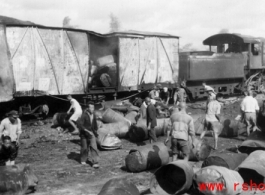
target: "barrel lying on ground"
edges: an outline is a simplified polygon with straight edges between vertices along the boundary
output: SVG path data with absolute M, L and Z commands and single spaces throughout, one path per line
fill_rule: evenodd
M 70 120 L 71 114 L 63 113 L 55 113 L 52 120 L 52 126 L 53 128 L 60 127 L 64 128 L 67 127 L 71 126 L 69 122 L 68 123 L 69 118 Z
M 26 194 L 27 191 L 32 190 L 36 187 L 38 183 L 38 179 L 31 169 L 29 165 L 19 164 L 20 165 L 6 166 L 0 166 L 0 194 L 3 195 L 19 195 Z
M 106 150 L 111 150 L 120 149 L 122 147 L 121 140 L 117 137 L 115 135 L 102 133 L 98 132 L 97 142 L 100 148 Z
M 131 141 L 136 142 L 140 142 L 148 139 L 148 130 L 147 128 L 146 119 L 140 119 L 137 123 L 136 125 L 132 125 L 129 130 L 128 135 Z M 156 136 L 161 136 L 166 135 L 166 133 L 169 127 L 170 123 L 170 119 L 168 118 L 164 119 L 157 119 L 157 125 L 155 128 Z
M 103 113 L 102 118 L 103 122 L 108 123 L 112 123 L 121 122 L 128 123 L 130 126 L 130 121 L 123 116 L 117 113 L 113 110 L 109 108 Z
M 237 170 L 244 180 L 244 182 L 249 184 L 252 179 L 252 183 L 254 183 L 257 185 L 264 183 L 265 175 L 265 168 L 264 170 L 265 164 L 265 151 L 259 150 L 253 152 L 238 166 Z
M 125 118 L 129 120 L 131 123 L 131 124 L 135 124 L 136 122 L 136 117 L 138 113 L 135 111 L 132 111 L 128 112 L 125 116 Z
M 117 122 L 115 123 L 102 124 L 97 128 L 99 128 L 98 131 L 99 132 L 106 134 L 111 134 L 115 135 L 120 138 L 122 138 L 126 137 L 129 130 L 129 124 L 124 122 Z
M 150 189 L 153 194 L 183 194 L 188 191 L 191 187 L 194 173 L 193 174 L 193 169 L 187 161 L 181 160 L 177 160 L 161 167 L 157 170 L 151 178 L 150 185 Z
M 265 133 L 258 131 L 254 131 L 256 132 L 252 132 L 246 140 L 240 145 L 238 149 L 241 153 L 245 153 L 249 154 L 253 152 L 253 151 L 260 150 L 265 150 Z
M 235 154 L 222 153 L 218 154 L 210 156 L 206 159 L 204 161 L 202 165 L 202 168 L 209 166 L 213 166 L 212 165 L 225 167 L 232 170 L 236 169 L 247 157 L 249 155 L 241 153 L 237 154 Z
M 98 195 L 140 195 L 140 193 L 136 186 L 133 184 L 129 182 L 128 182 L 124 179 L 112 179 L 105 183 Z
M 208 166 L 203 168 L 194 174 L 193 181 L 194 187 L 199 191 L 204 194 L 211 195 L 234 195 L 238 194 L 242 192 L 242 185 L 244 182 L 242 178 L 239 174 L 239 173 L 233 170 L 228 169 L 224 167 L 218 166 Z M 215 185 L 214 187 L 210 187 L 211 184 Z M 235 184 L 237 184 L 236 188 L 235 189 Z M 215 190 L 212 189 L 214 188 Z
M 163 143 L 158 142 L 153 144 L 138 147 L 137 149 L 132 149 L 126 157 L 125 160 L 126 167 L 128 171 L 133 172 L 139 172 L 151 169 L 159 168 L 159 167 L 168 163 L 169 161 L 169 153 L 167 148 Z

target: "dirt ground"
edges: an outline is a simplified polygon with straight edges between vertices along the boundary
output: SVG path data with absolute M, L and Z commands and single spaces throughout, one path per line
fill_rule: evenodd
M 44 121 L 44 125 L 38 126 L 26 121 L 23 125 L 23 131 L 17 163 L 29 163 L 35 172 L 39 179 L 39 183 L 36 192 L 33 194 L 40 195 L 94 195 L 98 194 L 104 184 L 112 178 L 123 178 L 128 180 L 135 184 L 142 194 L 151 194 L 148 190 L 150 177 L 154 170 L 137 173 L 130 173 L 125 170 L 124 165 L 125 156 L 127 155 L 130 149 L 146 143 L 136 144 L 124 139 L 122 141 L 123 148 L 118 150 L 110 151 L 100 151 L 100 169 L 95 169 L 88 165 L 81 165 L 79 162 L 79 156 L 80 146 L 79 137 L 70 135 L 61 134 L 55 129 L 51 129 L 51 119 Z M 245 137 L 243 136 L 233 138 L 219 138 L 219 149 L 211 153 L 228 153 L 235 154 L 232 152 L 236 145 L 239 145 Z M 238 102 L 222 106 L 222 112 L 229 118 L 235 118 L 239 113 L 239 103 Z M 195 120 L 206 112 L 201 109 L 193 109 L 189 108 L 188 111 Z M 206 137 L 206 138 L 213 147 L 213 137 Z M 164 141 L 166 137 L 158 137 L 160 142 Z M 196 166 L 200 166 L 201 162 L 198 162 Z

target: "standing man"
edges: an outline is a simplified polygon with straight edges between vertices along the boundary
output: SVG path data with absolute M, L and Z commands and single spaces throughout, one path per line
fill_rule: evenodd
M 145 100 L 146 106 L 147 104 L 146 112 L 146 116 L 148 132 L 150 143 L 158 141 L 157 140 L 156 134 L 155 132 L 155 128 L 157 125 L 156 113 L 156 109 L 152 103 L 151 104 L 151 99 L 148 97 L 146 97 Z
M 174 105 L 177 105 L 182 102 L 186 102 L 186 96 L 187 98 L 186 92 L 184 88 L 181 88 L 179 84 L 176 84 L 176 89 L 173 97 L 174 101 Z
M 21 125 L 21 121 L 18 117 L 18 112 L 13 110 L 8 113 L 7 112 L 7 117 L 4 119 L 2 121 L 0 125 L 0 138 L 2 138 L 4 136 L 9 136 L 12 145 L 12 149 L 14 147 L 16 151 L 13 158 L 14 160 L 17 156 L 20 140 L 20 136 L 22 132 Z M 16 161 L 12 162 L 15 163 L 15 162 Z M 4 141 L 3 139 L 2 141 Z
M 220 103 L 216 100 L 214 96 L 209 96 L 209 102 L 207 105 L 206 116 L 205 120 L 204 129 L 200 136 L 201 140 L 205 135 L 208 130 L 212 130 L 213 132 L 215 144 L 214 150 L 215 149 L 216 151 L 217 147 L 217 143 L 220 130 L 220 119 L 219 115 L 220 113 L 221 107 Z
M 3 136 L 2 138 L 3 144 L 0 144 L 0 166 L 5 166 L 14 165 L 15 163 L 15 159 L 17 156 L 17 150 L 15 145 L 13 144 L 12 144 L 10 136 Z
M 245 121 L 247 125 L 247 134 L 249 137 L 251 129 L 251 127 L 253 131 L 256 131 L 258 129 L 256 123 L 256 114 L 259 110 L 259 106 L 257 101 L 253 96 L 253 91 L 251 90 L 249 90 L 247 95 L 243 100 L 241 104 L 241 112 L 243 113 Z
M 184 157 L 184 160 L 188 161 L 190 152 L 189 141 L 191 141 L 193 146 L 194 141 L 195 137 L 194 123 L 192 117 L 186 113 L 186 103 L 182 101 L 179 105 L 180 111 L 178 112 L 173 113 L 170 118 L 172 126 L 172 130 L 167 132 L 167 137 L 165 141 L 166 144 L 169 140 L 169 136 L 171 135 L 171 144 L 173 156 L 173 161 L 177 160 L 179 152 L 183 152 L 182 153 Z M 191 140 L 189 140 L 189 135 L 191 138 Z
M 81 164 L 86 164 L 89 158 L 89 160 L 94 168 L 99 168 L 98 159 L 99 161 L 99 154 L 96 141 L 96 137 L 98 137 L 97 131 L 98 129 L 96 118 L 94 111 L 95 110 L 93 102 L 89 102 L 87 107 L 82 114 L 81 119 L 80 117 L 77 123 L 77 124 L 80 130 L 81 145 L 81 149 L 80 153 L 81 157 Z
M 161 93 L 161 98 L 164 104 L 167 105 L 168 105 L 170 97 L 170 94 L 167 87 L 164 87 L 162 92 Z
M 79 134 L 79 131 L 76 125 L 77 124 L 75 124 L 79 117 L 80 118 L 82 114 L 82 109 L 79 103 L 74 98 L 73 99 L 71 95 L 68 95 L 67 98 L 70 101 L 71 105 L 71 106 L 67 113 L 68 115 L 73 108 L 74 112 L 71 117 L 70 116 L 69 122 L 74 129 L 74 133 L 73 131 L 72 134 Z

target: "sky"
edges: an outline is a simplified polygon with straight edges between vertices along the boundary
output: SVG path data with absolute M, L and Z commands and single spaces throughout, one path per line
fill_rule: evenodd
M 121 30 L 132 30 L 156 32 L 160 32 L 180 36 L 180 47 L 190 43 L 192 44 L 192 48 L 199 49 L 205 49 L 201 42 L 210 36 L 219 33 L 222 29 L 226 29 L 230 33 L 237 33 L 254 36 L 265 37 L 265 0 L 0 0 L 0 5 L 1 15 L 12 17 L 22 20 L 29 21 L 43 25 L 61 27 L 64 18 L 67 16 L 71 18 L 70 24 L 77 26 L 81 29 L 91 30 L 100 33 L 108 33 L 110 29 L 110 15 L 111 13 L 119 19 L 121 26 Z

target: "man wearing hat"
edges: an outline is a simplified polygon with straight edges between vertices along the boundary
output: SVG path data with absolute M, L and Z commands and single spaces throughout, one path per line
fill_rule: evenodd
M 181 151 L 183 158 L 184 156 L 184 160 L 188 161 L 190 152 L 190 141 L 194 146 L 195 132 L 193 118 L 189 115 L 186 112 L 186 104 L 185 102 L 181 102 L 178 106 L 180 110 L 172 113 L 172 114 L 170 118 L 172 127 L 171 129 L 172 130 L 167 132 L 167 137 L 165 141 L 166 144 L 169 140 L 169 136 L 171 135 L 171 144 L 173 156 L 173 161 L 177 160 L 179 155 L 182 155 L 180 153 Z
M 3 141 L 2 138 L 4 136 L 9 136 L 11 139 L 11 143 L 15 146 L 17 151 L 18 151 L 19 143 L 20 136 L 22 132 L 21 125 L 21 121 L 18 117 L 18 112 L 14 110 L 13 110 L 8 113 L 7 112 L 7 117 L 1 121 L 0 128 L 0 136 L 2 141 Z M 17 156 L 17 153 L 16 154 Z

